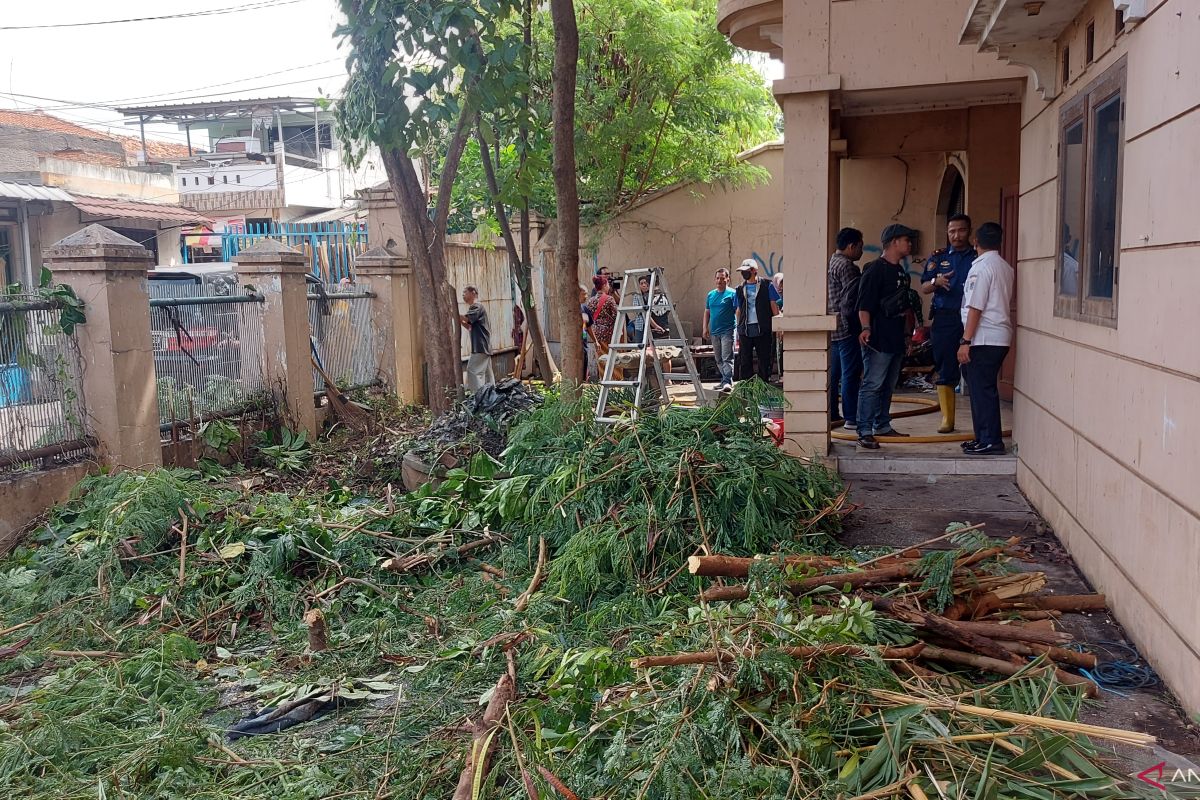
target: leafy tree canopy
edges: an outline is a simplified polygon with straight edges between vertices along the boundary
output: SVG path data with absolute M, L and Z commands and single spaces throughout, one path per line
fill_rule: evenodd
M 778 109 L 762 77 L 750 64 L 738 60 L 736 52 L 716 27 L 716 0 L 577 0 L 580 52 L 575 129 L 581 206 L 585 223 L 595 223 L 615 215 L 657 189 L 680 182 L 743 183 L 766 178 L 762 170 L 735 158 L 741 151 L 777 137 Z M 483 110 L 483 128 L 493 160 L 497 162 L 503 202 L 516 207 L 526 196 L 533 210 L 555 217 L 549 114 L 553 35 L 548 14 L 535 10 L 528 73 L 528 108 L 514 67 L 506 78 L 513 88 L 511 103 L 495 102 Z M 484 221 L 494 225 L 477 143 L 471 143 L 465 152 L 454 196 L 451 230 L 471 230 Z M 510 38 L 518 42 L 520 19 L 515 15 L 500 28 L 512 27 Z M 523 119 L 530 132 L 524 145 L 517 133 Z

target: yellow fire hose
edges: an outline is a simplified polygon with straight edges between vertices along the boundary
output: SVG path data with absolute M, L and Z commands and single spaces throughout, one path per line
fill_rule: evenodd
M 971 441 L 973 433 L 949 433 L 918 436 L 908 436 L 902 437 L 879 435 L 874 437 L 879 443 L 897 444 L 946 443 Z M 939 408 L 938 402 L 932 398 L 912 396 L 892 397 L 893 404 L 904 404 L 920 406 L 918 408 L 896 412 L 891 415 L 893 419 L 918 416 L 937 412 Z M 857 441 L 857 433 L 837 428 L 831 430 L 831 438 L 846 441 Z M 1011 437 L 1012 430 L 1002 430 L 1002 437 Z

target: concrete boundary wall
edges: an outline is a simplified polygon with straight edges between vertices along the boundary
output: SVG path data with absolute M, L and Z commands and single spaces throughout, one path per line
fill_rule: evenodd
M 5 509 L 0 515 L 0 556 L 7 554 L 19 543 L 27 526 L 48 508 L 69 498 L 75 485 L 98 467 L 95 462 L 79 462 L 48 470 L 17 474 L 0 481 L 0 508 Z

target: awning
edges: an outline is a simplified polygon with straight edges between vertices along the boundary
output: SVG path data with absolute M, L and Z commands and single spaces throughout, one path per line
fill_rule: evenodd
M 77 195 L 71 201 L 76 208 L 85 213 L 103 217 L 143 219 L 180 223 L 206 223 L 211 221 L 198 212 L 172 204 L 163 204 L 105 198 L 89 197 Z
M 288 224 L 304 224 L 334 222 L 354 222 L 366 219 L 366 210 L 356 204 L 351 206 L 319 212 L 289 220 Z
M 62 189 L 42 185 L 19 182 L 0 181 L 0 197 L 15 199 L 72 202 L 72 196 Z

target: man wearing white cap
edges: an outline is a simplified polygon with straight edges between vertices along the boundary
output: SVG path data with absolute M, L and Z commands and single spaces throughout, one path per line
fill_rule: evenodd
M 738 269 L 744 283 L 735 290 L 734 305 L 737 316 L 739 347 L 735 377 L 740 380 L 748 379 L 754 375 L 754 359 L 757 355 L 757 376 L 765 382 L 769 381 L 773 364 L 774 342 L 772 331 L 772 318 L 778 315 L 781 298 L 773 283 L 768 279 L 758 277 L 758 263 L 753 259 L 745 259 Z

